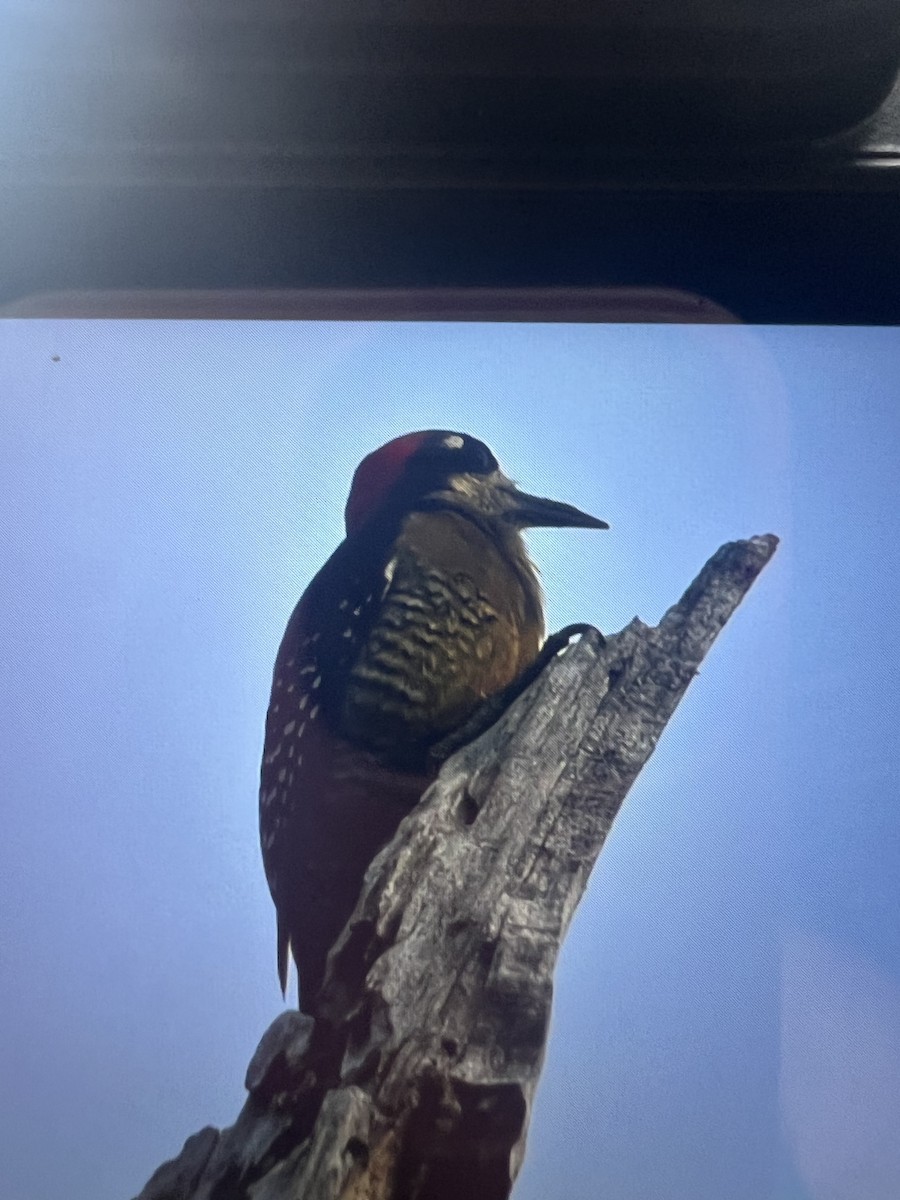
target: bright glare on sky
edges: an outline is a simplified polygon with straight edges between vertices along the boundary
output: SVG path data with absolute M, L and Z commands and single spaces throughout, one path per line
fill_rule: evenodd
M 622 809 L 578 911 L 558 965 L 551 1039 L 515 1200 L 895 1200 L 900 1194 L 900 816 L 897 641 L 900 333 L 894 329 L 375 323 L 107 322 L 0 322 L 0 530 L 3 836 L 0 840 L 0 1196 L 15 1200 L 125 1200 L 202 1125 L 230 1125 L 243 1102 L 243 1073 L 260 1035 L 282 1007 L 275 966 L 275 924 L 257 843 L 257 771 L 274 654 L 294 602 L 342 535 L 342 511 L 353 467 L 364 454 L 399 433 L 438 426 L 478 435 L 526 490 L 568 501 L 609 521 L 611 531 L 543 530 L 528 538 L 545 583 L 550 628 L 582 620 L 616 632 L 636 614 L 654 624 L 723 541 L 774 531 L 782 546 L 720 637 Z

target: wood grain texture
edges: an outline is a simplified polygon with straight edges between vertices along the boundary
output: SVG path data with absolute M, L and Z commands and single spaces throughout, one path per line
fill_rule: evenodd
M 656 628 L 636 620 L 608 639 L 589 633 L 558 657 L 487 733 L 455 755 L 367 872 L 359 902 L 328 960 L 318 1020 L 284 1013 L 265 1036 L 248 1072 L 249 1098 L 235 1126 L 202 1145 L 209 1158 L 197 1177 L 197 1143 L 190 1139 L 181 1158 L 159 1169 L 139 1200 L 449 1200 L 463 1195 L 496 1200 L 508 1197 L 523 1156 L 531 1105 L 540 1072 L 551 1006 L 553 970 L 563 937 L 615 815 L 712 643 L 779 544 L 767 535 L 722 546 Z

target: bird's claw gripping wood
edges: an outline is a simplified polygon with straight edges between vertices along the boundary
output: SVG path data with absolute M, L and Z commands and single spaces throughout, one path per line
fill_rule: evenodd
M 607 529 L 606 523 L 571 506 L 522 492 L 502 472 L 488 446 L 466 434 L 437 430 L 405 435 L 364 458 L 356 471 L 346 509 L 347 536 L 311 582 L 292 615 L 278 653 L 267 720 L 260 794 L 260 831 L 264 863 L 277 914 L 278 971 L 284 989 L 291 954 L 297 964 L 303 1009 L 314 1008 L 328 952 L 352 912 L 367 866 L 433 780 L 444 757 L 488 727 L 583 626 L 571 626 L 545 641 L 542 595 L 521 531 L 538 526 Z
M 465 723 L 435 744 L 429 751 L 429 761 L 439 766 L 461 748 L 479 737 L 495 724 L 512 703 L 532 685 L 556 656 L 568 647 L 574 637 L 594 632 L 602 645 L 604 640 L 602 634 L 589 624 L 578 623 L 569 625 L 548 637 L 534 662 L 530 664 L 520 676 L 499 693 L 484 701 Z

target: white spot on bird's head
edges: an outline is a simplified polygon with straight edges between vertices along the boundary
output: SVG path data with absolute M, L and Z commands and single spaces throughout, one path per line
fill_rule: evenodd
M 442 439 L 442 444 L 449 449 L 461 449 L 464 444 L 464 438 L 457 434 L 452 434 Z

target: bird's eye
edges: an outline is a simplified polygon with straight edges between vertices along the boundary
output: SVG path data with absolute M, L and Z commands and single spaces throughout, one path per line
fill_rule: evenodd
M 465 470 L 480 474 L 488 474 L 498 469 L 498 463 L 492 452 L 484 443 L 472 438 L 466 438 L 463 450 L 465 461 Z
M 443 467 L 448 467 L 454 474 L 468 472 L 479 474 L 487 474 L 497 469 L 498 463 L 490 449 L 482 442 L 468 435 L 450 432 L 442 434 L 432 446 L 432 453 Z

